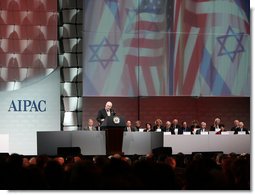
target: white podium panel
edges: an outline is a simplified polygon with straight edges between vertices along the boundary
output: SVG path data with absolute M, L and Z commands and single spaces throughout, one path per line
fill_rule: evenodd
M 43 154 L 53 155 L 57 155 L 57 147 L 80 147 L 82 155 L 106 155 L 106 146 L 105 131 L 55 131 L 53 132 L 37 132 L 37 151 L 38 155 Z M 123 141 L 122 150 L 125 155 L 134 155 L 132 154 L 144 155 L 150 153 L 153 149 L 158 147 L 162 147 L 163 143 L 163 132 L 150 132 L 152 133 L 145 132 L 124 132 L 123 137 Z
M 246 153 L 250 153 L 251 151 L 251 136 L 249 135 L 210 135 L 209 138 L 209 151 L 222 151 L 227 154 L 233 152 L 238 153 L 236 154 Z
M 76 131 L 72 132 L 72 147 L 80 147 L 81 149 L 81 154 L 86 155 L 104 155 L 106 154 L 106 150 L 105 145 L 106 147 L 105 132 L 103 131 Z
M 209 148 L 208 143 L 208 136 L 206 135 L 165 135 L 164 133 L 163 140 L 163 146 L 166 147 L 172 147 L 172 153 L 175 154 L 179 153 L 180 152 L 186 154 L 190 154 L 195 151 L 208 151 Z
M 233 152 L 238 153 L 236 154 L 246 153 L 250 153 L 251 151 L 251 139 L 250 135 L 217 135 L 213 134 L 205 135 L 170 135 L 164 134 L 163 141 L 163 146 L 166 147 L 172 147 L 173 154 L 177 154 L 177 153 L 181 152 L 185 154 L 190 154 L 193 152 L 204 152 L 221 151 L 227 154 Z
M 3 153 L 9 153 L 9 135 L 7 134 L 0 134 L 0 152 Z
M 143 155 L 151 153 L 152 149 L 160 147 L 162 147 L 163 143 L 163 133 L 161 132 L 124 132 L 123 137 L 123 145 L 122 149 L 125 155 L 132 155 L 136 154 L 139 155 Z
M 144 132 L 124 132 L 123 138 L 124 136 L 123 143 L 123 150 L 124 154 L 130 155 L 135 154 L 141 155 L 142 154 L 147 154 L 151 152 L 151 137 L 150 133 Z

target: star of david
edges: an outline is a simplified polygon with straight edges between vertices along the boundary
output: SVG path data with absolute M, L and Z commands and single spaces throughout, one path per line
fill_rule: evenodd
M 217 41 L 218 41 L 221 47 L 219 51 L 218 56 L 228 55 L 231 61 L 234 62 L 235 58 L 237 54 L 245 51 L 245 50 L 242 44 L 242 41 L 244 33 L 235 33 L 231 27 L 229 26 L 227 31 L 225 35 L 217 37 Z
M 99 62 L 102 66 L 105 69 L 111 62 L 118 61 L 118 59 L 116 55 L 116 51 L 117 51 L 119 45 L 115 44 L 110 44 L 109 40 L 106 38 L 104 38 L 99 44 L 89 45 L 90 50 L 92 51 L 92 55 L 89 59 L 89 62 Z M 102 54 L 106 54 L 105 53 L 109 54 L 107 56 L 103 56 Z

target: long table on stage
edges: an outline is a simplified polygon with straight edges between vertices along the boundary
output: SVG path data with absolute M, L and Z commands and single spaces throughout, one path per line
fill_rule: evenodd
M 49 131 L 45 132 L 37 132 L 37 154 L 57 155 L 57 147 L 81 147 L 81 154 L 86 155 L 106 155 L 106 146 L 105 131 Z M 135 154 L 140 155 L 144 155 L 150 153 L 154 148 L 163 147 L 163 133 L 153 132 L 149 133 L 145 132 L 124 132 L 123 137 L 123 143 L 122 150 L 125 155 L 131 155 Z
M 181 152 L 185 154 L 190 154 L 193 152 L 200 152 L 221 151 L 225 153 L 235 152 L 236 153 L 251 153 L 251 135 L 215 135 L 211 134 L 207 135 L 170 135 L 166 133 L 158 132 L 124 132 L 122 150 L 125 155 L 134 155 L 132 154 L 144 155 L 150 153 L 154 148 L 163 147 L 172 147 L 173 155 Z M 42 154 L 53 155 L 57 155 L 57 147 L 81 147 L 81 154 L 86 155 L 106 155 L 105 131 L 51 131 L 45 132 L 41 132 L 37 132 L 37 151 L 38 155 Z
M 167 135 L 165 132 L 163 140 L 163 146 L 166 147 L 172 147 L 172 150 L 173 154 L 177 154 L 177 153 L 181 152 L 185 154 L 190 154 L 193 152 L 204 152 L 217 151 L 221 151 L 227 154 L 233 152 L 238 153 L 236 154 L 246 153 L 250 153 L 251 151 L 251 136 L 249 135 L 232 135 L 234 134 L 226 135 L 217 135 L 213 134 L 205 135 Z

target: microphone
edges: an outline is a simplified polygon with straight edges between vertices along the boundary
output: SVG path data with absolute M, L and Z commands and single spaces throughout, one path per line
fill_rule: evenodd
M 114 117 L 116 114 L 116 112 L 112 109 L 111 108 L 111 113 Z

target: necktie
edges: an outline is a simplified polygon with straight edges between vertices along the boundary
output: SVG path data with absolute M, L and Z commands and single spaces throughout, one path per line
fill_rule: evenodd
M 110 112 L 111 111 L 107 110 L 107 116 L 110 116 Z

